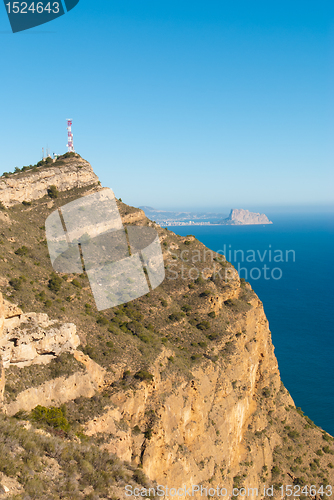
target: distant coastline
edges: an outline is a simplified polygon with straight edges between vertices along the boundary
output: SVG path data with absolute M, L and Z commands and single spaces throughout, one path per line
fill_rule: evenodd
M 261 225 L 272 224 L 272 223 L 265 214 L 256 213 L 243 209 L 232 209 L 227 217 L 222 214 L 212 213 L 180 212 L 167 211 L 157 210 L 151 207 L 143 206 L 138 208 L 140 208 L 144 211 L 146 216 L 161 226 L 206 226 L 229 225 Z

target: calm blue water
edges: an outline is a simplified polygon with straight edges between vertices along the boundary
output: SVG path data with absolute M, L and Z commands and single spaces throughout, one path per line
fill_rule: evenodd
M 334 216 L 317 214 L 311 217 L 301 215 L 272 217 L 273 225 L 264 226 L 170 227 L 176 233 L 183 236 L 192 233 L 208 247 L 215 251 L 227 249 L 232 251 L 231 258 L 227 257 L 238 270 L 238 265 L 244 269 L 239 273 L 249 281 L 263 303 L 270 326 L 282 380 L 298 406 L 319 426 L 334 436 L 334 342 L 333 338 L 334 270 L 333 259 L 334 251 Z M 242 262 L 242 258 L 253 259 L 252 253 L 246 250 L 259 251 L 262 259 L 265 249 L 267 253 L 262 263 L 258 254 L 255 262 Z M 284 262 L 273 262 L 274 256 L 279 259 L 282 255 L 274 250 L 282 250 Z M 244 250 L 244 257 L 240 251 L 234 260 L 234 250 Z M 295 259 L 291 252 L 286 256 L 286 250 L 294 250 Z M 265 280 L 263 265 L 268 267 Z M 259 268 L 262 273 L 254 269 L 250 277 L 251 268 Z M 272 278 L 271 273 L 274 268 L 280 268 L 275 270 Z M 272 253 L 270 262 L 269 249 Z

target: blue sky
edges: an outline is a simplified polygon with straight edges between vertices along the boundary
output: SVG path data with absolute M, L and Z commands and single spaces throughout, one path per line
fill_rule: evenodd
M 112 188 L 126 203 L 164 208 L 225 210 L 232 207 L 258 209 L 269 206 L 298 207 L 333 204 L 333 101 L 334 5 L 332 1 L 262 1 L 114 0 L 80 0 L 79 4 L 68 14 L 50 23 L 22 33 L 12 34 L 4 7 L 0 11 L 1 75 L 0 86 L 3 98 L 0 123 L 1 149 L 0 171 L 12 171 L 15 167 L 38 162 L 43 146 L 60 153 L 66 152 L 66 117 L 73 118 L 74 145 L 77 151 L 90 162 L 104 185 Z

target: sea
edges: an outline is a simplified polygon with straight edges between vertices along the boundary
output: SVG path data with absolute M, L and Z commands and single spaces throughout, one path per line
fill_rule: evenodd
M 262 302 L 269 323 L 282 381 L 290 393 L 297 407 L 301 407 L 305 414 L 328 433 L 334 436 L 334 324 L 333 320 L 334 304 L 334 214 L 317 214 L 271 215 L 272 225 L 234 226 L 213 225 L 207 226 L 171 226 L 167 228 L 182 236 L 192 234 L 210 249 L 224 253 L 227 259 L 239 270 L 240 276 L 250 283 Z

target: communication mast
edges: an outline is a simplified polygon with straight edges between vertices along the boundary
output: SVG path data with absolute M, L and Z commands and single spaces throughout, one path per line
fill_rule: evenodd
M 67 119 L 67 124 L 68 138 L 68 142 L 67 146 L 68 148 L 68 152 L 75 152 L 73 144 L 73 135 L 71 129 L 72 123 L 72 119 Z

